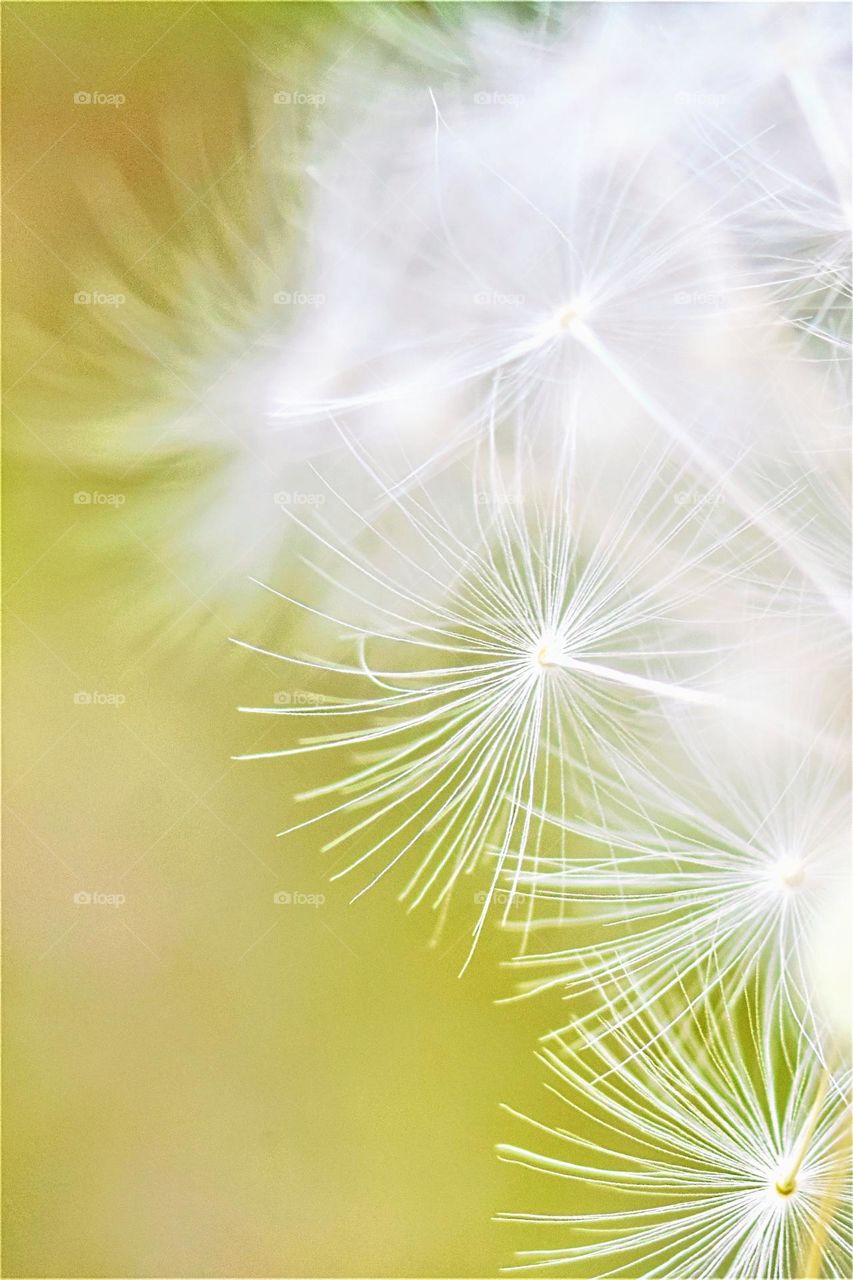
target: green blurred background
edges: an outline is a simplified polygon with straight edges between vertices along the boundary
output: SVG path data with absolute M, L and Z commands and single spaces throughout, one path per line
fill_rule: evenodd
M 492 1147 L 513 1133 L 498 1104 L 538 1099 L 542 1076 L 532 1048 L 548 1019 L 541 1005 L 496 1006 L 510 986 L 493 940 L 461 982 L 469 912 L 429 951 L 430 912 L 406 916 L 385 884 L 350 907 L 347 881 L 330 884 L 314 831 L 284 843 L 274 833 L 292 820 L 292 792 L 332 774 L 332 761 L 230 762 L 231 754 L 281 740 L 281 725 L 239 716 L 234 708 L 289 691 L 280 666 L 228 644 L 229 634 L 285 648 L 293 621 L 245 579 L 276 554 L 289 557 L 269 479 L 258 525 L 248 532 L 233 497 L 256 427 L 239 416 L 219 425 L 215 389 L 188 379 L 234 355 L 215 299 L 233 282 L 231 345 L 240 347 L 239 316 L 252 305 L 238 285 L 247 261 L 272 280 L 292 226 L 288 209 L 263 215 L 270 191 L 249 189 L 258 127 L 251 107 L 288 83 L 310 87 L 342 50 L 388 38 L 380 21 L 401 16 L 381 6 L 12 3 L 4 5 L 5 367 L 5 1274 L 9 1276 L 489 1276 L 510 1259 L 519 1231 L 490 1221 L 498 1209 L 557 1208 L 560 1184 L 527 1195 Z M 307 130 L 305 119 L 278 119 L 286 182 Z M 123 292 L 127 303 L 110 311 L 73 302 L 79 291 Z M 233 217 L 246 254 L 223 249 L 222 213 Z M 78 91 L 125 95 L 122 106 L 74 103 Z M 321 906 L 274 903 L 278 891 L 326 896 Z

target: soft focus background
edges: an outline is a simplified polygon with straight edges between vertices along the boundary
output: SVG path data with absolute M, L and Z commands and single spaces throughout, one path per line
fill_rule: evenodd
M 6 777 L 5 1008 L 5 1274 L 9 1276 L 493 1276 L 518 1242 L 491 1215 L 524 1202 L 493 1154 L 505 1130 L 497 1105 L 541 1090 L 540 1070 L 531 1048 L 546 1021 L 536 1005 L 495 1006 L 494 994 L 509 990 L 492 943 L 461 982 L 464 925 L 453 925 L 432 951 L 429 913 L 407 917 L 385 887 L 349 906 L 347 883 L 328 884 L 327 863 L 310 828 L 302 840 L 276 841 L 274 833 L 293 819 L 291 793 L 322 778 L 315 760 L 233 764 L 229 757 L 265 742 L 265 723 L 237 715 L 236 705 L 315 696 L 294 685 L 292 674 L 227 642 L 230 634 L 285 648 L 292 620 L 246 579 L 273 563 L 292 569 L 280 491 L 291 491 L 287 463 L 263 437 L 259 397 L 243 374 L 268 347 L 265 308 L 292 277 L 282 279 L 298 229 L 299 148 L 320 105 L 292 99 L 318 91 L 325 66 L 358 43 L 389 39 L 381 6 L 118 4 L 4 5 Z M 556 1207 L 560 1187 L 539 1189 L 537 1207 Z

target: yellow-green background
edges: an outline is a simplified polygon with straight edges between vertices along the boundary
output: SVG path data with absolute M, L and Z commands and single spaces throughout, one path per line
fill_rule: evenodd
M 288 646 L 287 621 L 244 580 L 254 554 L 230 519 L 227 464 L 239 457 L 240 434 L 214 447 L 188 430 L 169 442 L 169 415 L 186 367 L 140 340 L 129 368 L 117 367 L 113 339 L 72 303 L 75 290 L 122 284 L 122 260 L 153 244 L 140 269 L 154 293 L 178 257 L 215 229 L 214 197 L 239 209 L 247 143 L 247 94 L 267 98 L 298 63 L 300 85 L 334 48 L 365 38 L 358 16 L 330 6 L 120 4 L 4 5 L 5 371 L 5 1276 L 489 1276 L 510 1259 L 518 1230 L 489 1221 L 497 1209 L 556 1208 L 562 1189 L 529 1185 L 495 1160 L 493 1142 L 515 1134 L 498 1103 L 536 1107 L 542 1086 L 532 1047 L 548 1016 L 538 1005 L 496 1007 L 494 997 L 509 990 L 493 945 L 461 982 L 462 919 L 429 951 L 430 913 L 407 917 L 385 885 L 350 907 L 346 884 L 329 885 L 316 836 L 278 843 L 274 833 L 292 819 L 292 792 L 324 776 L 316 759 L 247 765 L 229 761 L 270 729 L 234 710 L 289 686 L 271 663 L 228 644 L 229 634 Z M 123 109 L 74 107 L 78 89 L 126 94 Z M 276 907 L 278 889 L 327 895 L 323 907 Z M 187 298 L 188 329 L 203 350 L 209 318 Z M 215 169 L 201 203 L 196 126 Z M 122 507 L 74 504 L 78 491 L 123 494 Z M 78 891 L 125 895 L 122 906 L 74 904 Z M 120 695 L 120 705 L 75 702 L 79 693 Z M 128 192 L 145 216 L 126 222 Z

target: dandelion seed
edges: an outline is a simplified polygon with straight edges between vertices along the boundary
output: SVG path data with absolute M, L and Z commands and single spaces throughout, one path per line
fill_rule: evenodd
M 738 744 L 736 731 L 726 735 L 718 752 L 707 748 L 683 727 L 683 745 L 691 769 L 665 781 L 626 766 L 617 789 L 602 780 L 595 791 L 601 817 L 578 822 L 556 816 L 561 848 L 572 834 L 576 844 L 559 858 L 549 858 L 546 836 L 530 859 L 536 870 L 518 875 L 520 887 L 535 897 L 542 917 L 526 926 L 547 932 L 561 925 L 555 950 L 523 954 L 515 962 L 522 974 L 537 970 L 545 976 L 527 980 L 521 991 L 529 995 L 557 987 L 571 997 L 621 983 L 626 998 L 622 1016 L 630 1017 L 638 1002 L 627 982 L 637 981 L 647 998 L 661 995 L 689 980 L 696 983 L 697 999 L 706 999 L 723 980 L 732 990 L 761 970 L 774 993 L 805 1025 L 816 1044 L 821 1037 L 822 1003 L 810 965 L 811 939 L 834 901 L 852 906 L 848 857 L 850 809 L 846 772 L 816 741 L 810 748 L 766 731 L 759 738 L 758 756 L 750 739 Z M 593 930 L 594 940 L 575 947 L 565 941 L 574 912 L 574 929 Z
M 525 420 L 561 420 L 581 371 L 592 372 L 625 394 L 644 420 L 666 431 L 694 468 L 778 550 L 831 606 L 842 613 L 837 582 L 784 516 L 754 490 L 749 475 L 721 461 L 673 393 L 674 370 L 690 361 L 691 346 L 722 332 L 716 309 L 729 319 L 741 291 L 754 283 L 755 269 L 735 251 L 738 225 L 749 222 L 779 193 L 748 185 L 737 166 L 752 139 L 728 139 L 716 152 L 676 121 L 671 84 L 657 96 L 645 85 L 639 106 L 613 75 L 613 30 L 605 24 L 588 34 L 584 52 L 591 69 L 579 76 L 577 52 L 563 46 L 547 60 L 524 61 L 516 74 L 518 103 L 510 116 L 474 110 L 465 83 L 446 95 L 423 86 L 423 117 L 410 107 L 402 127 L 381 138 L 383 162 L 377 165 L 375 124 L 348 137 L 342 169 L 330 182 L 331 207 L 318 211 L 315 251 L 318 285 L 345 318 L 352 297 L 361 302 L 346 324 L 353 349 L 340 362 L 350 389 L 311 405 L 283 393 L 276 413 L 283 424 L 307 414 L 347 416 L 371 406 L 405 406 L 413 361 L 421 397 L 451 392 L 460 398 L 454 418 L 457 441 L 483 432 L 494 401 L 499 418 L 519 411 Z M 344 202 L 348 237 L 360 245 L 357 263 L 325 238 Z M 776 312 L 755 300 L 753 322 L 768 329 L 776 322 Z M 660 143 L 649 149 L 642 121 L 661 117 Z M 396 216 L 378 225 L 375 210 L 380 199 L 393 204 Z M 594 95 L 594 119 L 587 90 L 602 76 L 614 92 Z M 737 325 L 723 326 L 725 348 L 738 334 Z M 567 143 L 563 121 L 581 121 Z M 382 173 L 382 196 L 373 189 L 372 174 Z
M 505 918 L 516 904 L 521 861 L 511 851 L 538 845 L 539 820 L 532 816 L 547 795 L 565 805 L 576 775 L 618 760 L 642 760 L 662 702 L 714 704 L 717 692 L 677 678 L 676 668 L 692 656 L 712 671 L 722 653 L 700 619 L 700 601 L 733 571 L 724 567 L 732 532 L 695 525 L 669 495 L 680 474 L 664 453 L 653 479 L 640 484 L 633 468 L 605 534 L 594 529 L 595 498 L 578 474 L 585 467 L 576 445 L 564 444 L 562 467 L 544 488 L 531 469 L 522 467 L 510 488 L 501 480 L 494 438 L 479 472 L 470 518 L 461 525 L 458 504 L 445 519 L 428 489 L 401 493 L 379 484 L 393 533 L 376 522 L 368 530 L 396 563 L 386 572 L 357 548 L 346 549 L 313 529 L 318 542 L 343 572 L 339 579 L 324 572 L 350 618 L 303 606 L 360 639 L 358 664 L 272 655 L 357 679 L 369 692 L 344 707 L 310 709 L 246 708 L 262 714 L 296 714 L 368 722 L 370 727 L 337 731 L 264 756 L 309 752 L 361 753 L 357 769 L 310 797 L 337 796 L 334 806 L 290 830 L 327 817 L 364 814 L 325 844 L 326 850 L 363 848 L 338 875 L 373 866 L 371 885 L 397 865 L 415 864 L 401 897 L 416 905 L 430 895 L 437 907 L 478 865 L 490 865 L 488 887 L 473 937 L 476 942 L 503 873 L 510 873 Z M 647 569 L 689 527 L 685 547 L 665 572 L 646 575 Z M 353 606 L 362 604 L 364 621 L 354 623 Z
M 523 1251 L 512 1272 L 557 1269 L 563 1274 L 585 1276 L 689 1276 L 707 1280 L 724 1275 L 779 1280 L 795 1275 L 847 1277 L 851 1267 L 849 1096 L 850 1071 L 826 1069 L 792 1019 L 776 1017 L 759 984 L 735 1000 L 725 995 L 685 1019 L 672 1007 L 646 1007 L 638 1025 L 613 1031 L 587 1029 L 579 1044 L 545 1051 L 541 1056 L 557 1081 L 549 1090 L 568 1114 L 563 1125 L 544 1124 L 510 1111 L 548 1140 L 546 1150 L 500 1145 L 502 1159 L 567 1180 L 591 1209 L 563 1214 L 508 1213 L 503 1220 L 570 1230 L 570 1242 L 561 1247 Z

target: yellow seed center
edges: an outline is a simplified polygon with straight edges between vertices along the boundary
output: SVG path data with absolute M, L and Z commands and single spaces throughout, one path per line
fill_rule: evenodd
M 805 868 L 803 863 L 799 858 L 785 858 L 777 864 L 776 874 L 781 887 L 788 889 L 798 888 L 802 885 L 805 875 Z
M 558 314 L 558 324 L 561 329 L 568 330 L 579 318 L 579 314 L 576 308 L 572 306 L 564 306 Z
M 561 652 L 558 644 L 549 638 L 541 642 L 534 652 L 534 663 L 539 666 L 545 669 L 549 669 L 560 665 L 561 657 Z

